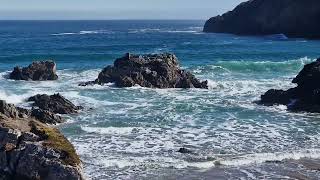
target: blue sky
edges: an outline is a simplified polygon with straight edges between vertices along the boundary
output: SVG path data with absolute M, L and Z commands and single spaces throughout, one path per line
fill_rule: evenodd
M 0 19 L 205 19 L 232 9 L 238 4 L 245 0 L 0 0 Z

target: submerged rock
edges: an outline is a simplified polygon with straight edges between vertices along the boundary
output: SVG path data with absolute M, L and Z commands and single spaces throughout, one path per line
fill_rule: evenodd
M 320 79 L 320 58 L 318 60 L 312 63 L 305 65 L 304 67 L 292 82 L 297 84 L 297 87 L 286 90 L 275 90 L 273 89 L 268 91 L 263 95 L 261 97 L 260 103 L 264 105 L 269 105 L 267 106 L 278 104 L 286 105 L 288 108 L 288 110 L 295 111 L 300 111 L 313 112 L 320 113 L 320 85 L 317 83 Z
M 32 101 L 34 102 L 33 105 L 39 107 L 40 109 L 55 113 L 62 114 L 70 114 L 77 113 L 83 107 L 74 105 L 73 103 L 65 98 L 59 94 L 55 94 L 50 96 L 45 94 L 40 95 L 40 94 L 37 95 L 29 98 L 28 101 Z
M 306 1 L 300 0 L 249 0 L 251 1 L 244 2 L 239 5 L 232 11 L 230 11 L 220 16 L 213 17 L 206 22 L 204 28 L 204 32 L 225 33 L 229 33 L 243 35 L 259 35 L 282 34 L 286 35 L 288 37 L 301 38 L 320 39 L 320 26 L 319 22 L 320 16 L 320 0 L 310 0 Z
M 4 114 L 3 109 L 11 109 L 13 113 L 17 108 L 13 105 L 9 105 L 2 101 L 2 103 L 6 108 L 2 108 L 0 115 L 0 178 L 4 180 L 19 179 L 38 179 L 49 180 L 53 179 L 66 180 L 81 180 L 83 179 L 81 162 L 73 146 L 58 130 L 42 123 L 31 117 L 21 117 L 10 114 Z
M 177 152 L 184 154 L 190 154 L 194 152 L 186 148 L 180 148 Z
M 137 85 L 144 87 L 155 88 L 208 88 L 207 81 L 200 82 L 196 77 L 189 72 L 180 69 L 178 60 L 176 56 L 172 54 L 159 54 L 137 55 L 132 55 L 127 53 L 124 57 L 120 58 L 115 61 L 113 66 L 108 66 L 102 70 L 96 80 L 91 82 L 83 83 L 78 85 L 83 86 L 94 84 L 99 84 L 114 83 L 118 87 L 131 87 Z
M 18 80 L 35 81 L 55 80 L 59 79 L 56 73 L 56 63 L 52 61 L 40 61 L 38 62 L 34 62 L 27 67 L 22 67 L 24 68 L 18 67 L 18 66 L 14 68 L 13 72 L 10 73 L 9 78 L 10 79 Z

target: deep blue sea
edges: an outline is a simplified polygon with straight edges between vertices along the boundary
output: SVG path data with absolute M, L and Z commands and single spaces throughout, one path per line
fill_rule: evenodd
M 309 179 L 317 179 L 320 175 L 319 171 L 310 170 L 301 164 L 304 159 L 314 161 L 320 158 L 320 114 L 296 113 L 289 113 L 284 106 L 265 107 L 252 103 L 270 88 L 281 88 L 285 89 L 296 86 L 291 81 L 304 65 L 320 57 L 320 41 L 301 39 L 289 39 L 282 35 L 247 37 L 225 34 L 206 34 L 201 32 L 205 21 L 0 21 L 0 99 L 22 106 L 29 106 L 25 102 L 26 98 L 39 93 L 53 94 L 60 93 L 78 105 L 86 107 L 79 115 L 66 116 L 68 123 L 58 126 L 68 139 L 74 144 L 83 162 L 85 174 L 89 179 L 244 179 L 287 179 L 301 177 Z M 200 79 L 209 81 L 209 90 L 187 89 L 151 89 L 139 87 L 125 88 L 116 88 L 111 84 L 100 86 L 79 87 L 78 83 L 95 79 L 101 69 L 110 64 L 127 52 L 139 54 L 168 52 L 175 53 L 179 59 L 182 67 L 192 72 Z M 35 82 L 14 81 L 5 79 L 6 74 L 12 70 L 14 66 L 25 66 L 36 60 L 53 59 L 57 64 L 59 81 Z M 182 154 L 175 152 L 183 146 L 192 150 L 194 154 Z

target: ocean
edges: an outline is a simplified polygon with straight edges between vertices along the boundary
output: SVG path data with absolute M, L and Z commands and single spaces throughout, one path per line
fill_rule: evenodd
M 141 20 L 131 21 L 0 21 L 0 99 L 25 107 L 31 106 L 24 101 L 31 95 L 60 93 L 78 105 L 84 106 L 86 110 L 77 115 L 66 116 L 68 123 L 57 126 L 75 147 L 83 162 L 85 175 L 90 179 L 278 179 L 293 179 L 298 178 L 319 179 L 320 171 L 310 168 L 320 164 L 320 119 L 318 114 L 287 112 L 285 106 L 264 107 L 254 103 L 263 93 L 272 88 L 286 89 L 296 86 L 290 82 L 305 64 L 313 61 L 320 56 L 320 41 L 301 39 L 288 39 L 284 35 L 254 36 L 249 37 L 226 34 L 206 34 L 201 32 L 205 21 L 159 21 L 145 21 Z M 139 54 L 168 52 L 173 53 L 179 58 L 181 67 L 195 74 L 197 78 L 209 81 L 209 90 L 189 89 L 150 89 L 136 86 L 131 88 L 116 88 L 113 84 L 78 87 L 79 83 L 96 79 L 102 68 L 113 63 L 116 58 L 123 56 L 127 52 Z M 15 66 L 25 66 L 36 60 L 53 59 L 57 64 L 59 81 L 34 82 L 14 81 L 4 78 Z M 193 154 L 181 154 L 175 151 L 182 147 L 192 150 Z

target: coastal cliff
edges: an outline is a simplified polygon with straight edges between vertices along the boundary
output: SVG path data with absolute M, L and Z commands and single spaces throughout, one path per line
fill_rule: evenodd
M 239 5 L 233 10 L 226 13 L 225 14 L 210 18 L 205 24 L 203 32 L 222 33 L 228 33 L 242 35 L 259 35 L 282 34 L 286 35 L 288 37 L 297 38 L 320 39 L 320 26 L 319 22 L 320 16 L 320 0 L 251 0 L 250 1 L 244 2 Z

